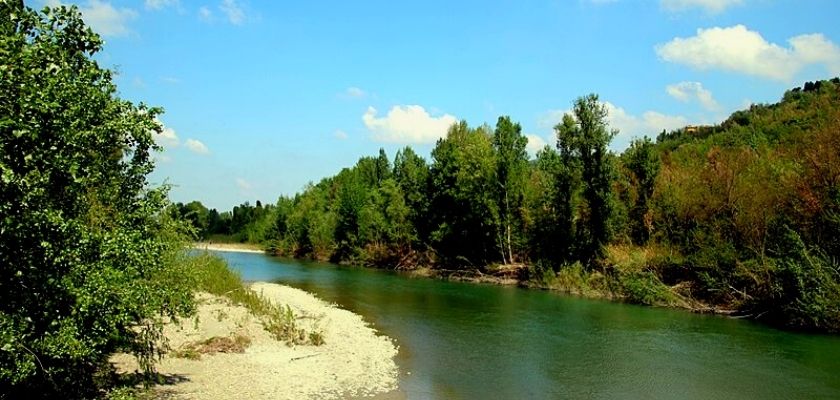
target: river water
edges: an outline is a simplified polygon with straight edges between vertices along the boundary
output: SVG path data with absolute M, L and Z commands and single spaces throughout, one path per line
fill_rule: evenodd
M 582 299 L 550 292 L 409 277 L 392 272 L 279 259 L 258 254 L 218 252 L 249 281 L 273 281 L 306 290 L 365 317 L 376 329 L 396 340 L 401 350 L 397 360 L 401 368 L 400 389 L 408 399 L 557 399 L 561 398 L 672 399 L 840 399 L 840 336 L 798 334 L 781 331 L 751 322 L 685 312 Z

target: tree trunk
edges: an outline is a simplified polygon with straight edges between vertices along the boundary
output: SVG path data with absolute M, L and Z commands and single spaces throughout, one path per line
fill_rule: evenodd
M 508 259 L 512 264 L 514 261 L 512 250 L 512 241 L 511 216 L 510 207 L 507 188 L 505 191 L 505 223 L 508 255 Z

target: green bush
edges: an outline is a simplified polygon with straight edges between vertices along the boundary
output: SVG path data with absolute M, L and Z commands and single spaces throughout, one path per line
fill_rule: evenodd
M 650 271 L 637 271 L 620 275 L 619 280 L 621 291 L 627 301 L 633 303 L 649 305 L 661 305 L 666 306 L 671 304 L 675 301 L 674 295 L 668 286 L 664 285 L 654 273 Z
M 791 244 L 790 255 L 779 260 L 773 279 L 773 297 L 770 301 L 770 318 L 790 327 L 831 332 L 840 332 L 840 265 L 818 250 L 808 250 L 797 234 L 790 231 Z
M 0 398 L 73 398 L 99 395 L 103 381 L 96 377 L 112 353 L 123 351 L 133 353 L 147 373 L 161 350 L 162 317 L 180 318 L 193 311 L 192 278 L 180 262 L 183 232 L 180 224 L 166 216 L 166 189 L 150 188 L 145 177 L 154 167 L 150 152 L 156 149 L 152 133 L 162 129 L 155 117 L 162 111 L 118 99 L 110 71 L 99 68 L 92 58 L 102 45 L 100 38 L 84 26 L 78 10 L 64 7 L 37 12 L 15 1 L 0 2 L 0 196 L 0 354 Z

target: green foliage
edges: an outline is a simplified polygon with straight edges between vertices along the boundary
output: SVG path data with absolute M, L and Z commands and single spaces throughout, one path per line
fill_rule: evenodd
M 818 250 L 808 250 L 798 234 L 790 230 L 787 234 L 788 245 L 787 254 L 777 261 L 777 267 L 773 273 L 773 286 L 771 298 L 766 300 L 771 304 L 759 304 L 758 307 L 767 307 L 770 314 L 768 318 L 773 319 L 780 323 L 791 327 L 834 332 L 840 332 L 840 264 Z
M 526 281 L 528 286 L 551 289 L 586 297 L 602 298 L 606 297 L 611 298 L 616 296 L 611 290 L 606 277 L 601 272 L 587 270 L 579 261 L 571 264 L 564 264 L 553 268 L 543 264 L 538 264 L 529 268 Z
M 674 302 L 675 298 L 669 287 L 663 284 L 659 279 L 656 274 L 650 271 L 638 271 L 619 275 L 619 282 L 621 286 L 621 291 L 627 301 L 633 303 L 648 305 L 662 305 L 667 306 Z
M 396 153 L 394 164 L 394 171 L 393 176 L 404 196 L 405 204 L 409 211 L 409 218 L 417 233 L 415 245 L 427 242 L 432 228 L 429 220 L 430 194 L 430 170 L 428 164 L 408 146 Z
M 652 229 L 652 222 L 649 205 L 655 187 L 655 183 L 661 167 L 659 156 L 649 138 L 645 137 L 641 139 L 637 139 L 632 142 L 629 149 L 624 154 L 627 167 L 632 172 L 636 189 L 636 200 L 633 205 L 630 213 L 632 238 L 638 244 L 644 244 L 649 240 Z
M 524 197 L 524 178 L 527 166 L 527 154 L 525 150 L 528 140 L 521 132 L 521 126 L 517 123 L 513 123 L 509 117 L 499 117 L 493 136 L 492 143 L 497 155 L 496 160 L 496 179 L 497 183 L 496 198 L 497 207 L 500 213 L 499 246 L 504 263 L 515 263 L 515 256 L 514 247 L 518 249 L 521 239 L 513 231 L 520 232 L 522 223 L 522 208 Z M 515 241 L 517 246 L 513 246 Z
M 186 204 L 178 203 L 174 204 L 169 208 L 174 218 L 181 219 L 189 223 L 193 228 L 198 239 L 206 239 L 210 235 L 211 213 L 200 201 L 193 201 Z M 217 212 L 214 218 L 219 218 Z
M 71 397 L 94 396 L 100 388 L 95 373 L 115 351 L 133 352 L 148 373 L 160 351 L 161 317 L 180 318 L 192 312 L 191 276 L 180 262 L 183 228 L 165 213 L 166 188 L 149 188 L 145 175 L 154 168 L 150 153 L 156 149 L 151 133 L 162 130 L 156 119 L 161 110 L 118 99 L 111 72 L 100 68 L 91 57 L 101 49 L 102 40 L 84 25 L 77 9 L 63 7 L 36 12 L 17 2 L 0 2 L 0 136 L 0 288 L 0 397 Z
M 577 175 L 573 170 L 579 169 L 583 188 L 583 198 L 586 202 L 586 211 L 584 215 L 584 228 L 577 231 L 581 260 L 590 262 L 600 255 L 602 246 L 606 245 L 612 237 L 611 220 L 614 216 L 613 191 L 612 187 L 615 176 L 613 162 L 607 147 L 617 132 L 608 130 L 606 106 L 598 101 L 598 95 L 590 94 L 575 101 L 572 113 L 564 115 L 563 121 L 555 127 L 557 138 L 557 147 L 569 173 L 562 184 L 569 187 L 563 187 L 568 194 L 568 198 L 572 198 L 571 193 L 576 190 L 570 184 L 574 182 L 571 178 Z M 565 203 L 567 199 L 560 199 Z
M 495 169 L 496 161 L 489 128 L 483 127 L 475 129 L 469 127 L 465 121 L 451 127 L 446 138 L 439 140 L 432 153 L 433 162 L 431 170 L 433 222 L 436 227 L 431 236 L 434 247 L 443 258 L 441 261 L 451 265 L 484 265 L 493 260 L 497 247 L 495 233 L 500 222 L 498 206 L 493 195 L 496 187 Z

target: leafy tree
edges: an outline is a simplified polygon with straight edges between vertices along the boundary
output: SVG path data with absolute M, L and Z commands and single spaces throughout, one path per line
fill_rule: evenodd
M 303 194 L 296 196 L 293 209 L 287 218 L 288 235 L 290 240 L 289 249 L 291 254 L 297 256 L 310 256 L 317 259 L 326 260 L 332 257 L 336 247 L 337 218 L 335 211 L 330 209 L 329 204 L 328 192 L 323 185 L 308 185 Z
M 376 186 L 380 187 L 385 180 L 390 178 L 392 173 L 392 169 L 391 164 L 386 153 L 384 149 L 380 148 L 378 156 L 376 160 Z
M 409 218 L 417 233 L 416 241 L 427 242 L 431 228 L 429 221 L 429 207 L 430 199 L 429 188 L 430 170 L 428 164 L 408 146 L 396 153 L 394 164 L 394 170 L 393 175 L 404 196 L 405 203 L 409 210 Z
M 521 126 L 517 123 L 513 123 L 507 116 L 499 118 L 493 136 L 493 145 L 496 152 L 496 177 L 498 185 L 497 206 L 500 211 L 503 233 L 503 237 L 499 239 L 503 263 L 515 263 L 513 245 L 516 227 L 521 226 L 521 210 L 524 192 L 524 174 L 527 168 L 527 154 L 525 150 L 527 139 L 521 132 Z
M 580 179 L 575 168 L 569 168 L 570 162 L 574 165 L 574 160 L 566 160 L 553 148 L 547 146 L 537 152 L 535 161 L 530 169 L 525 192 L 524 216 L 523 218 L 530 252 L 534 261 L 547 263 L 558 267 L 562 264 L 575 261 L 574 255 L 575 241 L 575 221 L 577 217 L 577 209 L 580 202 Z
M 181 212 L 182 217 L 189 221 L 193 227 L 194 227 L 199 238 L 207 238 L 209 231 L 209 211 L 200 201 L 193 201 L 188 203 L 182 207 Z
M 495 236 L 499 222 L 498 209 L 493 195 L 495 187 L 495 157 L 489 127 L 481 127 L 477 129 L 469 128 L 465 121 L 450 127 L 446 138 L 439 140 L 432 152 L 433 161 L 431 170 L 433 219 L 435 226 L 432 236 L 432 242 L 446 263 L 465 263 L 480 267 L 494 258 L 490 255 L 496 247 Z
M 648 241 L 652 227 L 649 209 L 649 203 L 655 187 L 655 183 L 661 166 L 658 154 L 652 141 L 648 138 L 633 140 L 629 149 L 625 152 L 626 164 L 635 177 L 637 192 L 636 200 L 631 210 L 632 230 L 631 234 L 635 242 L 642 244 Z
M 102 47 L 101 39 L 85 26 L 77 9 L 62 7 L 37 12 L 17 2 L 0 1 L 0 188 L 0 372 L 0 397 L 20 398 L 92 396 L 99 388 L 92 377 L 116 350 L 134 352 L 147 372 L 160 349 L 156 344 L 162 333 L 160 316 L 177 317 L 186 315 L 192 308 L 189 274 L 174 262 L 180 248 L 175 224 L 165 211 L 166 189 L 149 187 L 145 176 L 154 168 L 150 153 L 157 148 L 151 134 L 162 130 L 155 118 L 162 110 L 120 100 L 110 71 L 100 68 L 92 58 Z
M 366 166 L 373 165 L 367 161 L 371 158 L 362 158 L 355 168 L 342 170 L 333 182 L 336 194 L 336 199 L 333 206 L 337 219 L 335 238 L 338 248 L 334 256 L 337 260 L 348 259 L 352 258 L 360 244 L 359 232 L 361 213 L 368 200 L 369 193 L 376 179 L 368 179 Z
M 611 237 L 610 222 L 613 212 L 613 203 L 612 185 L 614 178 L 614 170 L 609 151 L 607 147 L 618 131 L 609 131 L 606 118 L 609 112 L 594 93 L 575 100 L 572 114 L 565 115 L 562 122 L 555 127 L 558 140 L 557 146 L 562 156 L 567 159 L 567 168 L 572 169 L 579 163 L 584 190 L 583 194 L 588 210 L 588 215 L 586 221 L 587 235 L 583 237 L 579 235 L 583 260 L 590 261 L 600 254 L 601 247 L 609 242 Z
M 227 221 L 224 218 L 223 214 L 221 214 L 215 209 L 210 209 L 208 212 L 208 235 L 219 234 L 229 234 L 230 232 L 229 224 L 226 224 Z

